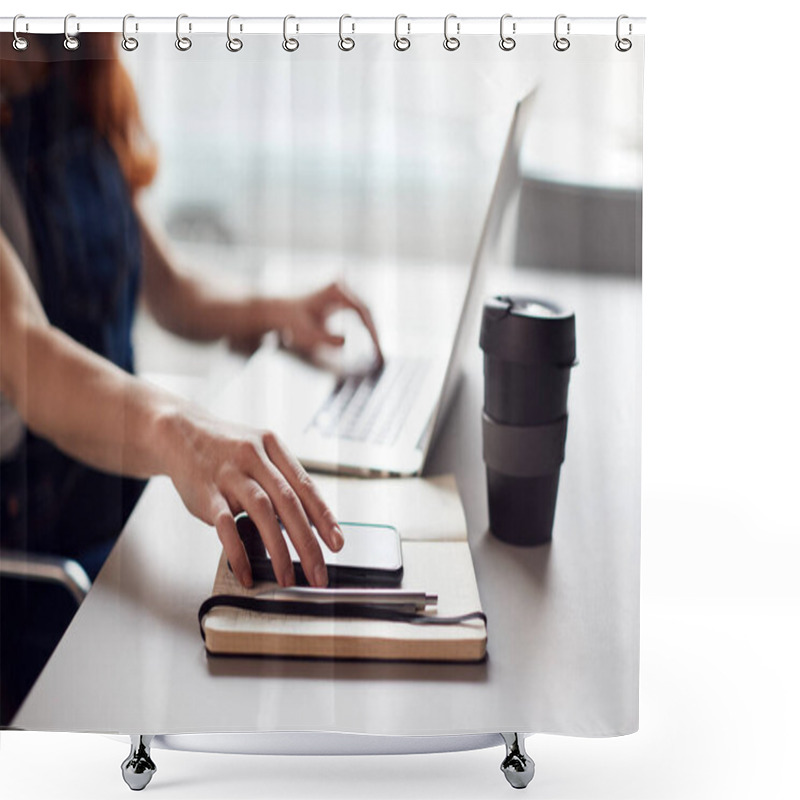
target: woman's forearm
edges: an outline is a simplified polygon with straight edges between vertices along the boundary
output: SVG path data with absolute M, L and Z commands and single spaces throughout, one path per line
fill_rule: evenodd
M 135 378 L 83 346 L 49 323 L 36 293 L 16 252 L 0 229 L 0 391 L 10 400 L 29 428 L 78 459 L 102 470 L 134 476 L 145 477 L 166 471 L 169 437 L 165 435 L 167 424 L 187 404 L 157 388 Z
M 145 477 L 168 472 L 170 422 L 180 411 L 185 402 L 128 374 L 80 345 L 59 330 L 47 324 L 33 324 L 24 331 L 24 363 L 18 364 L 15 379 L 2 388 L 32 431 L 48 439 L 74 457 L 104 471 L 139 477 Z
M 247 554 L 236 530 L 235 515 L 246 511 L 255 522 L 273 562 L 280 584 L 294 583 L 294 572 L 278 517 L 292 540 L 311 586 L 326 586 L 327 573 L 320 545 L 311 525 L 330 549 L 340 550 L 344 542 L 335 518 L 300 465 L 275 434 L 228 423 L 125 372 L 51 326 L 17 254 L 0 229 L 0 391 L 9 398 L 29 427 L 74 457 L 104 471 L 139 477 L 168 474 L 189 511 L 216 529 L 234 573 L 245 586 L 253 585 Z
M 48 324 L 36 321 L 22 333 L 4 320 L 2 344 L 12 343 L 17 354 L 2 362 L 0 389 L 7 394 L 30 428 L 54 442 L 61 449 L 96 468 L 113 473 L 139 477 L 168 474 L 189 511 L 203 521 L 215 527 L 237 578 L 246 586 L 252 586 L 252 575 L 247 555 L 237 533 L 233 516 L 245 510 L 256 523 L 273 561 L 281 585 L 294 583 L 294 572 L 277 518 L 282 519 L 299 555 L 308 580 L 314 586 L 327 586 L 327 574 L 320 546 L 310 525 L 314 525 L 328 547 L 339 551 L 344 543 L 336 520 L 297 461 L 274 434 L 233 425 L 120 370 Z
M 154 225 L 147 220 L 146 215 L 139 214 L 142 237 L 144 276 L 144 295 L 149 309 L 159 324 L 166 329 L 185 338 L 208 341 L 222 338 L 241 339 L 262 335 L 266 330 L 280 328 L 285 324 L 287 316 L 287 304 L 285 300 L 258 296 L 218 281 L 200 280 L 180 270 L 167 242 Z
M 341 347 L 345 338 L 328 331 L 326 321 L 329 315 L 339 309 L 350 309 L 360 317 L 374 343 L 376 359 L 382 359 L 377 331 L 368 308 L 343 285 L 333 283 L 311 294 L 290 298 L 255 296 L 219 281 L 199 280 L 179 270 L 165 240 L 140 212 L 144 271 L 144 296 L 152 313 L 161 326 L 178 335 L 197 340 L 228 339 L 242 349 L 254 349 L 267 331 L 281 330 L 285 343 L 306 355 L 320 345 Z
M 169 280 L 169 288 L 158 293 L 147 293 L 148 307 L 161 326 L 181 337 L 201 341 L 214 341 L 222 338 L 241 339 L 263 334 L 265 330 L 278 329 L 286 323 L 286 305 L 284 299 L 253 296 L 206 280 L 202 281 L 187 275 L 173 275 Z
M 0 391 L 9 398 L 29 427 L 74 457 L 104 471 L 139 477 L 168 474 L 189 512 L 216 529 L 234 573 L 243 585 L 252 586 L 252 574 L 246 552 L 237 532 L 235 515 L 244 511 L 254 520 L 282 585 L 294 583 L 294 571 L 278 518 L 282 520 L 312 586 L 326 586 L 328 573 L 313 525 L 328 548 L 340 550 L 344 542 L 335 518 L 300 465 L 274 433 L 228 423 L 125 372 L 51 326 L 16 252 L 0 229 Z

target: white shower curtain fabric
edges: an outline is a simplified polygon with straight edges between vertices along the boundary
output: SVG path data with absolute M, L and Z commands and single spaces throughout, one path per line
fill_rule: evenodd
M 192 517 L 167 479 L 154 477 L 138 502 L 116 483 L 110 491 L 125 533 L 113 530 L 95 586 L 12 724 L 35 729 L 158 733 L 321 730 L 418 735 L 510 730 L 597 736 L 627 734 L 638 728 L 640 488 L 641 238 L 643 38 L 621 53 L 612 35 L 573 36 L 569 51 L 556 51 L 551 35 L 521 36 L 507 53 L 493 36 L 464 36 L 457 51 L 446 51 L 440 35 L 412 35 L 410 48 L 398 52 L 390 35 L 360 34 L 349 53 L 338 48 L 336 35 L 300 35 L 297 51 L 287 52 L 276 35 L 245 36 L 239 52 L 228 51 L 224 34 L 194 36 L 190 50 L 178 52 L 173 34 L 142 34 L 136 51 L 113 50 L 133 81 L 145 130 L 158 149 L 156 179 L 138 195 L 147 216 L 159 223 L 185 273 L 255 294 L 300 295 L 337 280 L 371 307 L 385 351 L 400 351 L 433 307 L 455 331 L 517 101 L 535 91 L 499 216 L 494 216 L 486 258 L 484 296 L 530 292 L 575 309 L 578 359 L 569 388 L 569 432 L 551 544 L 528 549 L 502 543 L 488 531 L 487 498 L 480 442 L 483 389 L 478 331 L 480 304 L 467 321 L 464 378 L 436 436 L 422 475 L 456 474 L 488 630 L 487 658 L 479 664 L 417 664 L 245 658 L 222 659 L 206 655 L 197 625 L 198 603 L 212 591 L 213 569 L 192 573 L 199 563 L 216 565 L 221 549 L 213 528 Z M 135 373 L 208 407 L 248 366 L 227 340 L 195 343 L 165 331 L 130 282 L 124 306 Z M 16 187 L 32 226 L 39 295 L 48 303 L 49 249 L 40 243 L 31 203 L 74 182 L 80 162 L 51 152 L 50 183 Z M 6 396 L 3 401 L 3 479 L 15 458 L 31 476 L 39 451 Z M 18 183 L 27 172 L 15 159 L 39 146 L 49 123 L 33 114 L 28 129 L 3 119 L 3 160 Z M 111 202 L 91 200 L 92 181 L 69 202 L 87 230 L 86 242 L 72 241 L 75 251 L 92 241 Z M 355 360 L 370 355 L 372 342 L 356 316 L 341 313 L 329 320 Z M 45 66 L 88 58 L 87 48 L 69 51 L 50 49 Z M 169 538 L 175 529 L 190 530 L 192 555 L 173 552 Z M 8 507 L 4 508 L 3 548 L 24 548 L 34 532 L 12 541 Z M 271 408 L 291 406 L 277 376 L 270 382 Z M 2 229 L 12 243 L 10 203 L 4 168 Z M 403 273 L 420 275 L 415 296 L 400 295 Z M 454 464 L 455 442 L 467 438 L 469 459 Z M 10 631 L 14 608 L 5 602 L 0 610 L 4 630 Z M 0 657 L 10 665 L 27 630 Z M 70 515 L 93 515 L 86 503 L 69 506 Z M 504 597 L 504 577 L 525 589 Z M 122 223 L 107 233 L 124 239 L 132 230 Z M 24 59 L 3 41 L 3 60 Z M 242 402 L 253 410 L 262 400 L 254 396 Z M 17 109 L 7 88 L 3 103 Z

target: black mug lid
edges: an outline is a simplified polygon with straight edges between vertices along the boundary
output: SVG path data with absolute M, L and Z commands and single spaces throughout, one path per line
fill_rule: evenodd
M 546 299 L 520 296 L 497 296 L 487 300 L 484 305 L 480 337 L 480 345 L 486 355 L 520 363 L 544 363 L 556 366 L 572 367 L 576 357 L 575 330 L 575 316 L 572 310 Z

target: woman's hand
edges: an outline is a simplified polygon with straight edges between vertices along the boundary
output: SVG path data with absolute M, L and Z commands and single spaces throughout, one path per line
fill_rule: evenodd
M 307 355 L 320 345 L 343 347 L 344 337 L 330 332 L 326 325 L 328 317 L 337 310 L 348 309 L 355 311 L 368 331 L 374 345 L 377 361 L 382 362 L 383 358 L 376 329 L 370 312 L 366 305 L 340 283 L 332 283 L 322 289 L 301 297 L 282 300 L 279 326 L 283 343 L 288 347 Z
M 294 584 L 294 573 L 288 550 L 278 522 L 279 517 L 292 541 L 310 585 L 324 588 L 328 581 L 323 555 L 311 525 L 316 528 L 325 544 L 333 551 L 340 550 L 344 542 L 338 523 L 304 469 L 274 434 L 233 425 L 194 410 L 173 415 L 165 423 L 167 430 L 165 441 L 173 455 L 168 471 L 188 510 L 203 521 L 215 527 L 233 571 L 239 581 L 246 587 L 253 586 L 252 571 L 233 518 L 243 511 L 249 515 L 258 529 L 272 562 L 277 580 L 283 587 Z
M 225 337 L 234 349 L 248 354 L 256 350 L 266 332 L 278 329 L 285 345 L 306 355 L 322 344 L 341 348 L 344 338 L 333 334 L 326 327 L 327 318 L 338 309 L 350 309 L 357 313 L 374 343 L 377 363 L 382 363 L 383 359 L 376 328 L 366 305 L 341 283 L 333 283 L 320 290 L 295 298 L 278 298 L 253 295 L 241 287 L 234 287 L 225 282 L 212 283 L 182 272 L 177 266 L 165 238 L 145 215 L 140 212 L 139 219 L 142 236 L 144 272 L 143 289 L 150 311 L 161 325 L 175 334 L 191 339 L 207 341 Z
M 4 346 L 0 365 L 0 391 L 10 399 L 30 430 L 49 440 L 66 453 L 99 470 L 143 478 L 161 474 L 169 474 L 189 511 L 216 529 L 237 579 L 246 586 L 252 585 L 252 571 L 235 525 L 234 515 L 245 510 L 256 525 L 270 555 L 279 583 L 286 586 L 294 582 L 293 568 L 278 521 L 280 517 L 298 553 L 310 585 L 327 586 L 327 573 L 320 546 L 310 525 L 314 525 L 326 546 L 335 551 L 343 546 L 341 529 L 304 470 L 274 434 L 227 423 L 129 374 L 83 346 L 49 323 L 20 258 L 0 229 L 0 340 Z M 301 306 L 312 318 L 320 298 L 314 295 Z M 217 310 L 217 325 L 224 321 L 228 310 L 241 307 L 233 303 Z M 329 287 L 323 307 L 342 295 Z

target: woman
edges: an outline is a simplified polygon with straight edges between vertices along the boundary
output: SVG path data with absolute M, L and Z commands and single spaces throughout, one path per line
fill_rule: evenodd
M 5 164 L 0 242 L 0 391 L 6 400 L 3 423 L 0 539 L 4 545 L 67 555 L 81 561 L 95 575 L 149 476 L 168 474 L 189 511 L 216 529 L 235 575 L 244 586 L 252 585 L 251 570 L 233 518 L 245 510 L 257 524 L 282 585 L 293 583 L 292 563 L 276 517 L 282 519 L 312 586 L 326 586 L 328 577 L 312 523 L 329 549 L 339 550 L 344 542 L 336 521 L 305 472 L 274 433 L 235 426 L 134 377 L 131 326 L 140 287 L 156 320 L 170 331 L 195 339 L 256 340 L 274 328 L 285 332 L 295 348 L 308 352 L 319 344 L 341 345 L 344 341 L 326 330 L 325 319 L 336 308 L 351 308 L 359 314 L 381 353 L 369 311 L 338 284 L 299 298 L 244 297 L 203 284 L 177 271 L 165 246 L 136 207 L 137 193 L 155 177 L 154 153 L 142 127 L 133 86 L 118 58 L 119 38 L 109 33 L 83 36 L 79 56 L 64 55 L 61 36 L 30 36 L 28 52 L 16 54 L 7 35 L 0 40 L 0 143 Z M 7 220 L 13 193 L 24 210 L 28 240 Z M 24 438 L 8 433 L 9 404 L 25 424 Z

